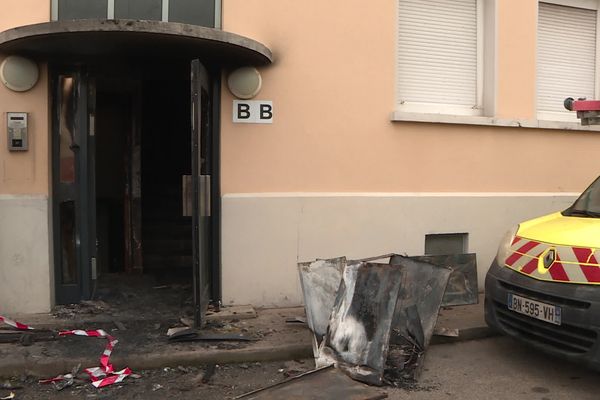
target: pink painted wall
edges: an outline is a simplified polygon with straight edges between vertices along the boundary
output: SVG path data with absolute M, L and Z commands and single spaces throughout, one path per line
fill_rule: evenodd
M 498 24 L 497 37 L 497 77 L 496 116 L 503 118 L 517 118 L 534 119 L 536 114 L 536 104 L 535 100 L 536 90 L 536 58 L 537 0 L 499 0 L 497 4 L 496 20 Z
M 50 16 L 51 4 L 50 0 L 2 0 L 2 11 L 0 14 L 0 31 L 2 31 L 19 26 L 37 23 L 46 22 L 50 20 Z
M 275 117 L 273 125 L 232 124 L 232 97 L 224 86 L 222 103 L 223 193 L 258 192 L 418 192 L 500 192 L 509 191 L 544 192 L 581 191 L 600 171 L 596 158 L 600 151 L 600 133 L 468 125 L 390 122 L 390 114 L 394 109 L 396 0 L 388 0 L 370 4 L 358 0 L 330 1 L 252 0 L 223 0 L 223 29 L 256 39 L 273 50 L 275 61 L 273 65 L 261 69 L 264 85 L 256 99 L 274 100 Z M 506 119 L 535 119 L 535 64 L 537 0 L 499 0 L 497 8 L 496 116 Z
M 45 64 L 39 64 L 40 70 L 40 79 L 32 90 L 22 93 L 13 92 L 0 83 L 0 113 L 1 117 L 0 126 L 0 194 L 49 194 L 49 130 L 47 70 Z M 50 0 L 3 0 L 3 12 L 0 15 L 0 31 L 23 25 L 50 21 Z M 8 152 L 7 147 L 6 113 L 12 111 L 29 112 L 29 150 L 25 152 Z M 0 54 L 0 64 L 4 59 L 8 54 Z

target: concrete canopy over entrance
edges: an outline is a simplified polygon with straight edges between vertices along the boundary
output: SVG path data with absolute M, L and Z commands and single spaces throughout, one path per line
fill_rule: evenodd
M 212 28 L 170 22 L 130 20 L 79 20 L 57 21 L 23 26 L 0 32 L 0 52 L 9 54 L 14 53 L 47 60 L 60 60 L 85 57 L 101 57 L 180 58 L 199 58 L 206 62 L 213 62 L 222 66 L 249 65 L 264 65 L 272 62 L 272 53 L 266 46 L 254 40 L 235 34 Z

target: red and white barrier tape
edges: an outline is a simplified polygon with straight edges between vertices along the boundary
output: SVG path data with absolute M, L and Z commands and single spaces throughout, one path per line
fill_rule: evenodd
M 83 370 L 89 375 L 93 385 L 98 388 L 106 386 L 123 381 L 128 376 L 132 374 L 132 371 L 128 368 L 115 372 L 113 366 L 110 362 L 110 356 L 118 340 L 108 334 L 103 330 L 90 330 L 86 331 L 82 330 L 61 331 L 58 336 L 66 336 L 71 335 L 93 337 L 106 338 L 108 342 L 104 351 L 100 358 L 100 367 L 87 368 Z
M 100 358 L 101 367 L 94 367 L 83 369 L 89 376 L 93 386 L 100 388 L 123 381 L 126 377 L 131 375 L 132 371 L 128 368 L 123 369 L 115 372 L 113 366 L 110 362 L 110 357 L 115 346 L 119 341 L 103 330 L 70 330 L 68 331 L 62 331 L 58 332 L 59 336 L 67 336 L 71 335 L 102 338 L 106 338 L 108 343 Z M 20 330 L 35 330 L 32 327 L 0 316 L 0 322 L 8 325 Z M 72 374 L 65 374 L 49 379 L 38 381 L 43 384 L 57 382 L 74 378 Z
M 0 322 L 13 327 L 19 330 L 33 330 L 34 328 L 6 318 L 2 316 L 0 316 Z

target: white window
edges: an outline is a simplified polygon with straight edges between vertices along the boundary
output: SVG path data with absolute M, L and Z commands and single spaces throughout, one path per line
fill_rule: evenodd
M 537 107 L 538 119 L 543 120 L 577 121 L 575 113 L 566 111 L 563 106 L 564 99 L 568 97 L 593 99 L 598 97 L 597 66 L 597 34 L 598 4 L 596 0 L 551 0 L 539 3 L 538 15 L 537 62 Z
M 483 49 L 483 0 L 398 0 L 398 30 L 396 70 L 397 78 L 397 112 L 417 112 L 462 115 L 482 115 Z

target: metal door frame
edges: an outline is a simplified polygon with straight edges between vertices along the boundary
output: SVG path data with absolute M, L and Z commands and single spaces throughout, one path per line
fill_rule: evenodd
M 221 306 L 222 300 L 221 248 L 221 167 L 220 163 L 221 145 L 220 128 L 221 112 L 220 108 L 221 100 L 221 70 L 218 68 L 209 71 L 209 77 L 212 81 L 212 103 L 211 126 L 210 134 L 211 136 L 211 153 L 212 159 L 211 182 L 211 231 L 210 235 L 211 247 L 211 286 L 212 302 L 217 306 Z
M 80 66 L 51 65 L 49 69 L 50 74 L 52 130 L 52 215 L 55 282 L 56 303 L 73 303 L 93 296 L 95 278 L 94 263 L 96 257 L 95 212 L 95 153 L 94 149 L 95 95 L 95 85 L 89 74 Z M 79 173 L 75 179 L 77 186 L 73 191 L 78 213 L 77 218 L 79 245 L 77 249 L 77 261 L 80 274 L 80 282 L 67 293 L 61 282 L 61 251 L 59 209 L 61 197 L 65 195 L 60 187 L 59 167 L 59 140 L 60 106 L 58 94 L 58 79 L 59 75 L 71 75 L 75 77 L 79 87 L 76 121 L 78 132 L 79 146 L 76 154 Z M 205 250 L 210 260 L 207 267 L 208 276 L 204 284 L 205 290 L 200 290 L 198 271 L 199 259 L 194 256 L 194 298 L 198 308 L 198 325 L 204 324 L 204 314 L 209 300 L 216 304 L 221 304 L 221 241 L 220 154 L 220 68 L 213 66 L 210 71 L 210 75 L 202 63 L 196 60 L 204 77 L 204 86 L 191 76 L 192 96 L 192 103 L 202 87 L 208 92 L 209 109 L 204 115 L 208 122 L 207 133 L 209 139 L 207 150 L 211 153 L 210 208 L 210 225 L 207 230 L 208 246 Z M 201 120 L 201 109 L 192 107 L 193 138 L 198 136 L 196 130 Z M 192 155 L 193 169 L 198 170 L 197 159 L 194 152 L 198 150 L 192 141 Z M 192 233 L 194 244 L 198 244 L 199 226 L 195 225 Z M 198 180 L 192 180 L 195 186 L 194 191 L 195 196 L 199 196 Z M 193 211 L 198 212 L 198 197 L 195 197 Z M 81 160 L 82 154 L 87 154 L 85 160 Z
M 196 328 L 202 328 L 205 324 L 205 314 L 212 296 L 211 289 L 211 283 L 213 267 L 211 252 L 212 239 L 211 216 L 211 183 L 206 184 L 206 180 L 210 178 L 210 173 L 212 169 L 212 148 L 211 144 L 212 128 L 212 103 L 211 90 L 208 72 L 200 60 L 196 59 L 190 62 L 191 75 L 191 115 L 192 173 L 192 204 L 193 280 L 194 316 Z M 204 153 L 205 158 L 201 159 Z
M 82 67 L 72 66 L 50 66 L 52 128 L 51 135 L 52 151 L 52 214 L 54 262 L 55 299 L 57 304 L 76 303 L 83 299 L 91 298 L 93 290 L 92 279 L 96 278 L 94 268 L 96 253 L 95 222 L 94 151 L 94 99 L 95 95 L 94 84 Z M 64 75 L 73 76 L 75 83 L 75 108 L 73 118 L 73 140 L 71 147 L 74 153 L 74 182 L 70 184 L 60 183 L 60 116 L 62 95 L 59 91 L 59 77 Z M 60 204 L 64 201 L 73 201 L 75 209 L 75 257 L 78 280 L 74 283 L 66 284 L 61 283 L 62 273 L 62 241 L 60 219 Z

